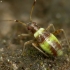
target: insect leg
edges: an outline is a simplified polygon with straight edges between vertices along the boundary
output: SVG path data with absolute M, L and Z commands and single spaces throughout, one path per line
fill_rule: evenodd
M 70 49 L 68 38 L 67 40 L 67 36 L 64 30 L 62 29 L 59 30 L 62 31 L 64 35 L 66 40 L 69 47 Z
M 64 29 L 59 29 L 57 30 L 56 30 L 52 33 L 57 36 L 58 35 L 62 32 L 64 32 L 62 30 Z
M 22 54 L 24 57 L 25 48 L 27 45 L 32 43 L 33 41 L 34 40 L 30 40 L 28 41 L 23 44 L 23 42 L 21 42 L 23 47 L 22 48 Z
M 54 32 L 55 30 L 55 28 L 53 24 L 49 24 L 47 28 L 46 29 L 47 31 L 50 30 L 51 26 L 53 29 Z
M 45 54 L 47 53 L 45 53 L 39 48 L 36 46 L 40 46 L 36 43 L 32 43 L 32 44 L 35 48 L 46 56 L 48 57 L 49 56 Z
M 26 45 L 30 44 L 35 40 L 30 40 L 26 42 L 25 41 L 23 48 L 23 52 L 25 49 Z
M 57 31 L 53 32 L 54 35 L 58 35 L 59 33 L 63 32 L 65 38 L 70 49 L 68 38 L 67 40 L 67 36 L 64 30 L 62 29 L 58 29 L 60 30 L 55 30 Z

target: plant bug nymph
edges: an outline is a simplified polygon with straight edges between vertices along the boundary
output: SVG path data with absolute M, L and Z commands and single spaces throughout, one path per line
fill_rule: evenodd
M 46 56 L 47 56 L 47 53 L 54 56 L 59 56 L 63 55 L 63 53 L 60 41 L 59 41 L 55 35 L 57 35 L 61 32 L 63 32 L 65 37 L 67 41 L 68 46 L 69 44 L 69 43 L 66 37 L 65 31 L 63 29 L 55 30 L 54 26 L 55 25 L 51 24 L 45 29 L 40 27 L 35 23 L 37 22 L 32 22 L 32 17 L 31 19 L 32 14 L 36 1 L 37 0 L 34 0 L 34 2 L 32 6 L 30 17 L 30 22 L 26 24 L 18 20 L 9 20 L 7 21 L 12 21 L 21 23 L 25 26 L 26 26 L 29 31 L 33 34 L 35 40 L 31 40 L 24 43 L 24 48 L 22 49 L 24 49 L 26 45 L 31 43 L 34 47 Z M 48 30 L 52 27 L 54 31 L 52 32 L 54 33 L 50 33 Z M 21 35 L 27 37 L 25 36 L 30 36 L 30 34 L 23 34 L 19 35 L 20 37 Z

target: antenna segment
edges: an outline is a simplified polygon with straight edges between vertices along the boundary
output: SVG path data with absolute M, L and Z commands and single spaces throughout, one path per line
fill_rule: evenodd
M 34 7 L 36 3 L 36 0 L 34 0 L 34 2 L 31 9 L 30 18 L 31 23 L 32 21 L 32 15 Z

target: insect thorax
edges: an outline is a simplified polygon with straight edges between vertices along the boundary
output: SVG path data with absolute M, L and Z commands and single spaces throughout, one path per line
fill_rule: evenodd
M 28 23 L 28 27 L 27 25 L 28 30 L 30 30 L 33 34 L 38 31 L 40 27 L 35 23 L 37 22 L 32 22 Z

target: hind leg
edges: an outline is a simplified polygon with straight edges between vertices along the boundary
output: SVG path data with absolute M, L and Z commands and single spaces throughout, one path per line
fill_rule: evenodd
M 53 24 L 50 24 L 46 29 L 47 31 L 50 30 L 51 26 L 53 30 L 53 33 L 56 37 L 58 35 L 62 32 L 66 40 L 69 47 L 70 48 L 68 39 L 67 38 L 66 32 L 62 29 L 60 29 L 56 30 Z
M 53 33 L 55 36 L 61 33 L 63 33 L 64 36 L 67 42 L 67 44 L 69 47 L 70 48 L 69 42 L 67 38 L 66 32 L 62 29 L 59 29 L 54 32 Z
M 49 56 L 38 47 L 39 45 L 36 43 L 32 43 L 33 47 L 34 47 L 40 52 L 46 56 L 48 57 Z
M 55 28 L 53 24 L 49 24 L 47 28 L 46 29 L 47 31 L 51 29 L 49 28 L 52 28 L 54 33 L 55 29 Z
M 25 49 L 25 48 L 27 45 L 32 43 L 33 41 L 34 40 L 30 40 L 26 42 L 25 41 L 23 48 L 23 52 Z

